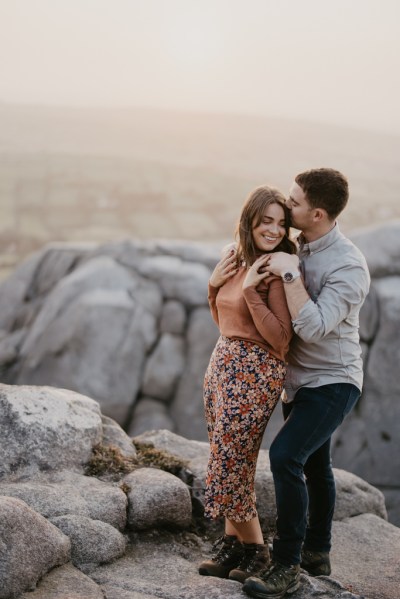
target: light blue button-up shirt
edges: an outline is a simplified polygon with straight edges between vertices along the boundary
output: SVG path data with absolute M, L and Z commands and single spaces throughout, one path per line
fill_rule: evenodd
M 361 391 L 363 379 L 361 351 L 359 340 L 359 312 L 369 290 L 370 277 L 365 258 L 358 248 L 342 234 L 337 223 L 332 230 L 322 237 L 307 244 L 301 234 L 299 238 L 300 245 L 299 249 L 300 267 L 308 294 L 310 298 L 302 308 L 293 323 L 295 334 L 291 343 L 288 358 L 289 363 L 285 388 L 288 402 L 292 400 L 299 387 L 316 387 L 327 384 L 341 382 L 355 384 Z

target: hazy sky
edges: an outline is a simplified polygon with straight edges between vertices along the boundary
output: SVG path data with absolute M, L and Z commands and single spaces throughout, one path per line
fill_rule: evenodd
M 119 106 L 150 106 L 191 110 L 241 112 L 332 122 L 400 133 L 400 0 L 0 0 L 0 100 L 10 102 L 74 105 Z

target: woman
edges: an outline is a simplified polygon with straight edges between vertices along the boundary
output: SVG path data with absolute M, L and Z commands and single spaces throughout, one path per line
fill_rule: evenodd
M 282 280 L 266 271 L 269 253 L 276 251 L 296 253 L 296 247 L 289 237 L 289 215 L 284 196 L 276 189 L 263 186 L 252 191 L 243 208 L 237 230 L 238 244 L 236 249 L 231 247 L 216 266 L 209 281 L 209 302 L 212 315 L 220 330 L 221 335 L 214 350 L 205 376 L 204 389 L 205 410 L 210 444 L 210 456 L 206 480 L 205 515 L 211 518 L 225 517 L 225 535 L 216 543 L 221 547 L 213 559 L 200 563 L 199 574 L 231 578 L 241 582 L 267 568 L 270 560 L 268 548 L 264 541 L 256 509 L 254 482 L 257 458 L 265 428 L 282 392 L 285 374 L 285 357 L 292 334 L 291 320 L 286 301 Z

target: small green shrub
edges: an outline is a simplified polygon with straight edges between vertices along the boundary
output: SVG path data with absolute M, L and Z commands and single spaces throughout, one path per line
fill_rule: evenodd
M 90 476 L 100 476 L 106 474 L 126 474 L 138 467 L 138 462 L 135 458 L 123 456 L 120 449 L 115 446 L 98 444 L 92 448 L 92 456 L 86 467 L 86 474 Z
M 143 466 L 158 468 L 176 475 L 178 475 L 182 469 L 188 467 L 188 462 L 171 454 L 167 451 L 154 448 L 151 444 L 141 443 L 133 439 L 133 443 L 136 449 L 139 463 Z
M 137 452 L 137 457 L 135 458 L 124 456 L 119 448 L 115 446 L 99 444 L 93 447 L 92 456 L 86 466 L 85 474 L 89 476 L 100 476 L 109 475 L 114 476 L 127 474 L 140 467 L 154 467 L 171 473 L 178 476 L 182 469 L 187 468 L 188 462 L 177 457 L 164 450 L 156 449 L 150 444 L 136 442 L 133 442 Z

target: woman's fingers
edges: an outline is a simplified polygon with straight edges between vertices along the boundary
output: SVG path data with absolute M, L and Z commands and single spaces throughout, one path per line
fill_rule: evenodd
M 256 259 L 253 264 L 253 265 L 251 266 L 256 268 L 263 264 L 267 264 L 270 259 L 270 257 L 268 254 L 264 254 Z
M 232 267 L 225 269 L 224 273 L 223 271 L 223 276 L 229 277 L 236 273 L 238 269 L 237 269 L 235 265 L 232 266 Z
M 229 254 L 224 258 L 221 260 L 221 265 L 225 265 L 224 266 L 232 263 L 235 264 L 236 262 L 236 257 L 234 253 L 230 253 L 232 254 Z

